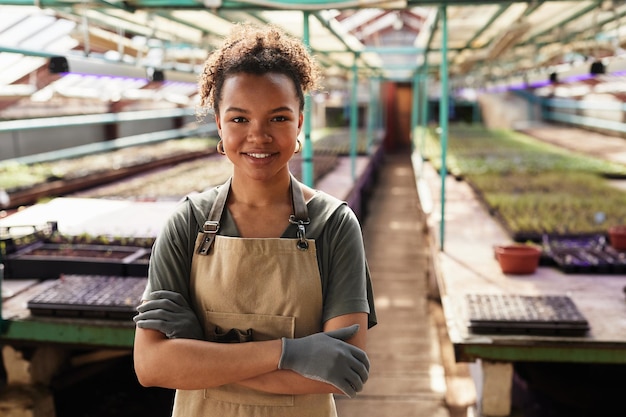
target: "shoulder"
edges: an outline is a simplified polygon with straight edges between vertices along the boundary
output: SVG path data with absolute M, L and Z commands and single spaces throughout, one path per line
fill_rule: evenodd
M 347 225 L 353 225 L 358 226 L 358 219 L 352 210 L 345 201 L 341 200 L 322 191 L 316 191 L 313 197 L 307 204 L 309 211 L 311 235 L 319 236 L 323 233 L 327 233 L 334 230 L 336 231 L 343 228 Z
M 203 192 L 191 194 L 184 198 L 178 208 L 178 213 L 185 216 L 189 220 L 195 221 L 199 227 L 204 223 L 216 199 L 220 186 L 217 186 Z

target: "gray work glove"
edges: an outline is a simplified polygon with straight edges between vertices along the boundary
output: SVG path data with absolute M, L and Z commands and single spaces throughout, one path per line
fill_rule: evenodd
M 169 338 L 182 338 L 204 340 L 204 332 L 196 315 L 182 295 L 176 292 L 165 290 L 160 290 L 150 293 L 150 300 L 143 303 L 137 307 L 138 314 L 132 318 L 139 328 L 157 330 L 164 334 Z
M 354 398 L 357 392 L 361 391 L 368 378 L 370 365 L 366 352 L 344 341 L 357 333 L 360 325 L 356 324 L 349 327 L 327 332 L 319 333 L 296 339 L 282 338 L 282 353 L 278 365 L 278 369 L 290 369 L 308 378 L 328 383 L 339 389 L 349 397 Z

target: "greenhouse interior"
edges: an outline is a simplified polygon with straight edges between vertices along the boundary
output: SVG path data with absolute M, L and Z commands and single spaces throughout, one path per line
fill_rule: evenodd
M 371 289 L 367 295 L 378 323 L 367 330 L 368 379 L 356 397 L 332 392 L 334 416 L 530 417 L 619 416 L 626 363 L 626 2 L 617 0 L 569 1 L 281 0 L 0 0 L 0 415 L 8 417 L 171 416 L 177 394 L 175 387 L 142 386 L 134 369 L 135 316 L 151 276 L 153 249 L 164 224 L 181 203 L 230 182 L 235 166 L 223 153 L 217 116 L 204 110 L 199 85 L 207 61 L 234 29 L 243 25 L 278 28 L 303 44 L 321 70 L 321 87 L 305 94 L 298 150 L 285 164 L 296 181 L 346 203 L 360 226 Z M 268 408 L 259 416 L 301 415 L 294 411 L 273 412 Z

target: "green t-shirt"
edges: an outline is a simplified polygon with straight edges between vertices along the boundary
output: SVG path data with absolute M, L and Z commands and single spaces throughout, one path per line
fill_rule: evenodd
M 360 225 L 354 212 L 343 202 L 321 191 L 316 191 L 315 195 L 307 204 L 310 224 L 306 226 L 306 238 L 315 240 L 317 251 L 317 258 L 322 284 L 323 308 L 322 318 L 324 322 L 334 317 L 357 312 L 369 313 L 368 326 L 372 328 L 377 322 L 374 306 L 369 270 L 365 256 Z M 196 237 L 206 219 L 217 194 L 217 187 L 202 193 L 189 196 L 178 206 L 166 222 L 153 247 L 148 274 L 148 284 L 144 294 L 144 299 L 148 298 L 150 292 L 161 289 L 179 292 L 190 302 L 189 288 L 191 265 Z M 239 233 L 229 211 L 225 208 L 220 222 L 219 235 L 239 237 Z M 285 238 L 297 238 L 297 227 L 290 224 L 281 237 Z

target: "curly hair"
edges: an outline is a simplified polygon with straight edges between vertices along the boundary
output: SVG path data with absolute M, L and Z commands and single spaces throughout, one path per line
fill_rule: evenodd
M 246 73 L 260 75 L 271 73 L 279 73 L 288 76 L 294 83 L 300 103 L 300 110 L 304 109 L 304 94 L 317 88 L 320 77 L 320 71 L 317 63 L 300 40 L 288 35 L 276 26 L 270 25 L 260 28 L 245 23 L 235 25 L 233 31 L 225 40 L 222 46 L 210 54 L 204 65 L 204 69 L 199 80 L 199 88 L 201 112 L 205 112 L 212 108 L 215 114 L 219 114 L 219 103 L 221 99 L 223 84 L 228 77 L 238 73 Z

